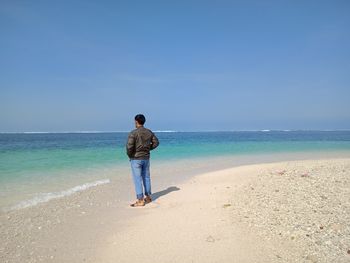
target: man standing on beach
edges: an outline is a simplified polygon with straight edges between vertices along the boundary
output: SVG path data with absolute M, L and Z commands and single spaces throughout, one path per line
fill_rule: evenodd
M 146 120 L 144 115 L 140 114 L 135 116 L 135 127 L 137 128 L 130 132 L 128 138 L 126 146 L 126 150 L 127 154 L 130 159 L 131 166 L 132 172 L 136 195 L 137 199 L 135 203 L 131 204 L 132 207 L 143 206 L 148 203 L 152 202 L 151 195 L 150 165 L 150 151 L 156 148 L 159 144 L 159 140 L 151 130 L 147 129 L 143 126 Z M 144 199 L 143 188 L 145 193 L 145 197 Z

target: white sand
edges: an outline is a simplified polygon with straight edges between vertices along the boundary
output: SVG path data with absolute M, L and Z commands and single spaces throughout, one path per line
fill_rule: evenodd
M 350 180 L 349 175 L 350 159 L 343 160 L 301 161 L 245 166 L 205 174 L 195 177 L 179 187 L 181 190 L 166 195 L 144 208 L 139 208 L 139 216 L 130 220 L 127 227 L 111 235 L 107 241 L 108 245 L 98 252 L 102 262 L 304 262 L 350 262 L 350 256 L 347 251 L 350 247 L 349 230 L 350 202 Z M 314 212 L 311 208 L 320 209 L 319 203 L 313 199 L 315 195 L 328 199 L 329 204 L 322 205 L 321 214 Z M 331 213 L 333 222 L 325 223 L 322 213 Z M 304 194 L 289 201 L 288 196 L 298 191 Z M 288 231 L 291 226 L 297 226 L 296 232 Z M 294 217 L 294 213 L 303 213 L 302 218 Z M 335 210 L 333 202 L 343 208 Z M 321 188 L 311 188 L 321 182 Z M 339 233 L 333 231 L 334 225 L 338 227 Z M 336 188 L 338 195 L 331 194 Z M 280 201 L 287 201 L 283 207 Z M 336 187 L 337 182 L 341 182 L 340 187 Z M 269 199 L 266 203 L 262 198 Z M 322 223 L 322 232 L 319 228 Z M 335 245 L 330 246 L 329 242 Z
M 0 219 L 1 247 L 0 262 L 181 262 L 331 262 L 350 262 L 349 218 L 350 212 L 350 159 L 332 159 L 316 161 L 299 161 L 250 165 L 207 173 L 192 177 L 184 183 L 173 185 L 169 188 L 154 189 L 156 201 L 141 208 L 130 208 L 126 200 L 115 199 L 114 184 L 106 185 L 59 200 L 53 200 L 48 203 L 2 215 Z M 328 214 L 333 213 L 327 223 L 321 220 Z M 293 197 L 290 191 L 301 193 Z M 303 214 L 298 217 L 292 211 Z M 317 207 L 317 212 L 312 211 L 313 206 Z M 302 200 L 312 200 L 310 204 Z
M 138 208 L 139 216 L 130 220 L 127 227 L 111 235 L 107 241 L 108 245 L 100 251 L 101 262 L 271 262 L 275 257 L 273 253 L 275 244 L 271 243 L 267 244 L 262 243 L 256 236 L 231 220 L 229 210 L 224 206 L 231 203 L 233 192 L 251 180 L 253 176 L 259 173 L 262 165 L 251 165 L 200 175 L 179 186 L 181 190 L 167 194 L 144 208 Z

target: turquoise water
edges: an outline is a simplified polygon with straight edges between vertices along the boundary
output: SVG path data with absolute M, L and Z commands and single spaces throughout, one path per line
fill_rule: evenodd
M 48 185 L 53 185 L 52 189 L 64 188 L 68 184 L 60 183 L 69 181 L 81 184 L 93 180 L 103 179 L 104 173 L 97 175 L 96 171 L 128 167 L 128 161 L 125 151 L 125 144 L 128 133 L 121 132 L 113 133 L 58 133 L 36 134 L 0 134 L 0 191 L 2 199 L 11 199 L 10 196 L 19 193 L 25 193 L 29 196 L 42 187 L 48 190 Z M 152 152 L 152 159 L 156 162 L 170 162 L 176 160 L 200 158 L 202 157 L 258 154 L 291 152 L 330 151 L 350 151 L 350 131 L 243 131 L 239 132 L 156 132 L 161 144 L 158 149 Z
M 39 172 L 58 171 L 62 169 L 94 167 L 113 165 L 123 165 L 127 159 L 124 146 L 127 138 L 127 133 L 72 133 L 50 134 L 0 134 L 0 180 L 14 179 L 22 174 Z M 189 132 L 157 133 L 161 143 L 159 148 L 151 154 L 154 160 L 169 160 L 202 156 L 212 156 L 238 154 L 248 154 L 272 152 L 314 151 L 337 150 L 350 150 L 350 131 L 329 132 L 311 131 L 307 132 L 303 131 L 285 132 L 272 131 L 270 132 Z

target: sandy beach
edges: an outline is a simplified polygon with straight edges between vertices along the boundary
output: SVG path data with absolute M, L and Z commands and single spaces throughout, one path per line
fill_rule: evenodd
M 350 14 L 350 0 L 326 1 L 195 1 L 44 1 L 0 0 L 0 125 L 0 263 L 320 263 L 350 263 Z
M 0 215 L 0 238 L 0 262 L 212 262 L 350 262 L 350 158 L 288 161 L 247 165 L 203 173 L 188 178 L 182 181 L 163 181 L 154 187 L 153 203 L 141 208 L 129 208 L 131 181 L 122 184 L 115 182 L 94 188 L 32 207 L 8 212 Z

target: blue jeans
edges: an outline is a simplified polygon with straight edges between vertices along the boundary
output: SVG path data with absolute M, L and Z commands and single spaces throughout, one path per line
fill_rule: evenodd
M 151 195 L 151 189 L 150 168 L 150 160 L 145 159 L 147 160 L 131 160 L 130 159 L 133 178 L 135 189 L 137 199 L 143 199 L 144 195 L 143 194 L 143 187 L 144 189 L 145 195 Z

